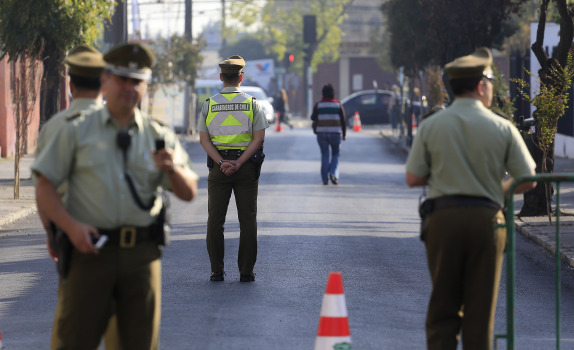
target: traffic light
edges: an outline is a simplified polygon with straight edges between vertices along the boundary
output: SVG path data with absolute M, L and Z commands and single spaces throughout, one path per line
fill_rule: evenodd
M 294 54 L 289 53 L 285 53 L 283 61 L 283 64 L 286 69 L 288 69 L 293 62 L 294 62 L 295 58 Z

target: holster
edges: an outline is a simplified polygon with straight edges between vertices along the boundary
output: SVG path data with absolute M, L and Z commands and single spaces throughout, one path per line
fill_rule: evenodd
M 210 169 L 212 169 L 214 165 L 214 162 L 212 158 L 208 155 L 207 158 L 207 167 Z
M 163 204 L 160 212 L 155 221 L 151 226 L 152 236 L 157 244 L 160 245 L 165 246 L 169 245 L 170 241 L 171 224 L 170 223 L 169 199 L 166 195 L 162 195 L 163 197 Z
M 426 199 L 420 203 L 419 206 L 419 215 L 421 219 L 421 226 L 420 239 L 424 242 L 426 238 L 426 231 L 428 224 L 428 219 L 431 213 L 433 212 L 434 208 L 434 201 L 431 199 Z
M 250 161 L 258 165 L 256 175 L 256 179 L 259 179 L 261 171 L 262 164 L 265 158 L 265 155 L 263 151 L 263 147 L 261 147 L 251 156 Z
M 70 240 L 66 233 L 58 229 L 53 232 L 55 232 L 55 240 L 57 249 L 56 249 L 58 256 L 57 269 L 59 276 L 63 279 L 67 278 L 68 273 L 71 265 L 71 260 L 73 249 L 73 245 Z

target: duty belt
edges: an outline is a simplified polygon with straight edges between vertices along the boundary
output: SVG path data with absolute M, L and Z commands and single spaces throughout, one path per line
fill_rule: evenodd
M 487 207 L 499 210 L 501 209 L 501 206 L 487 198 L 483 197 L 470 196 L 460 195 L 453 195 L 451 196 L 445 196 L 439 197 L 432 199 L 432 211 L 448 208 L 456 207 L 469 206 L 476 206 Z
M 219 154 L 223 156 L 234 157 L 238 158 L 243 154 L 244 150 L 238 149 L 225 149 L 223 150 L 218 150 Z
M 113 229 L 98 229 L 99 235 L 108 235 L 108 241 L 106 242 L 106 246 L 119 246 L 122 248 L 132 248 L 141 243 L 147 241 L 152 240 L 152 231 L 151 226 L 146 227 L 124 226 L 119 228 Z

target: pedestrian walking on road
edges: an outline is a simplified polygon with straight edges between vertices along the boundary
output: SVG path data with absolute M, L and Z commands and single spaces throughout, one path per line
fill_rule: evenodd
M 513 177 L 535 174 L 535 164 L 518 131 L 513 124 L 488 110 L 492 101 L 492 55 L 488 49 L 480 48 L 470 55 L 458 58 L 444 67 L 456 99 L 451 106 L 428 117 L 420 125 L 406 164 L 406 183 L 410 186 L 429 186 L 429 199 L 422 204 L 421 209 L 423 219 L 421 237 L 425 242 L 432 287 L 426 321 L 427 348 L 433 350 L 456 350 L 461 331 L 464 350 L 480 350 L 491 349 L 494 320 L 504 248 L 506 243 L 506 229 L 494 226 L 504 224 L 504 216 L 500 208 L 504 205 L 504 196 L 513 179 L 503 181 L 506 170 Z M 516 194 L 534 188 L 535 183 L 524 183 L 517 188 Z
M 287 124 L 292 130 L 294 126 L 290 123 L 289 116 L 289 110 L 288 97 L 287 93 L 284 89 L 280 89 L 277 94 L 273 102 L 273 106 L 275 111 L 278 115 L 278 122 Z
M 60 129 L 65 127 L 68 118 L 79 112 L 87 113 L 102 107 L 101 77 L 105 64 L 102 53 L 88 45 L 81 45 L 71 50 L 64 61 L 68 67 L 70 92 L 72 99 L 69 108 L 54 115 L 42 126 L 37 141 L 35 153 L 37 157 Z M 58 262 L 57 251 L 55 247 L 55 238 L 56 231 L 48 217 L 42 217 L 43 209 L 39 208 L 38 212 L 47 234 L 47 246 L 49 255 L 53 261 Z M 105 350 L 120 350 L 121 346 L 119 341 L 117 327 L 117 320 L 114 313 L 109 322 L 104 337 Z M 59 321 L 62 311 L 63 299 L 61 285 L 58 292 L 58 298 L 51 336 L 51 349 L 56 349 L 60 343 L 59 332 Z M 57 190 L 65 204 L 66 198 L 67 183 L 63 183 Z M 61 277 L 58 284 L 62 283 L 63 279 Z
M 154 60 L 154 53 L 142 43 L 117 45 L 104 55 L 106 65 L 101 83 L 108 99 L 105 107 L 86 114 L 80 113 L 68 117 L 65 124 L 38 155 L 32 167 L 36 180 L 36 199 L 43 216 L 54 222 L 61 232 L 58 243 L 58 263 L 61 274 L 62 314 L 59 320 L 59 349 L 97 349 L 115 304 L 122 349 L 158 349 L 161 306 L 161 245 L 166 243 L 165 206 L 157 188 L 171 190 L 180 200 L 191 201 L 197 193 L 197 175 L 192 171 L 189 157 L 171 130 L 141 113 L 137 106 L 145 93 Z M 66 180 L 68 185 L 66 202 L 62 201 L 56 190 Z M 103 246 L 99 245 L 104 236 L 108 239 Z
M 269 126 L 262 109 L 255 98 L 240 91 L 240 85 L 243 80 L 244 59 L 236 54 L 219 63 L 221 71 L 220 76 L 224 86 L 221 92 L 207 100 L 202 107 L 201 116 L 197 127 L 200 134 L 200 142 L 207 155 L 207 164 L 209 168 L 208 183 L 208 197 L 207 248 L 211 264 L 210 281 L 223 281 L 225 273 L 224 264 L 224 225 L 231 194 L 234 193 L 240 227 L 238 262 L 241 283 L 255 281 L 255 275 L 253 271 L 257 256 L 257 202 L 259 177 L 264 156 L 263 149 L 265 130 Z
M 317 136 L 317 140 L 321 151 L 321 177 L 323 185 L 327 185 L 330 178 L 332 184 L 337 185 L 339 181 L 339 168 L 340 146 L 342 140 L 346 140 L 346 119 L 345 112 L 340 102 L 334 98 L 335 94 L 334 88 L 331 84 L 323 85 L 322 92 L 322 99 L 315 103 L 311 117 L 313 130 Z

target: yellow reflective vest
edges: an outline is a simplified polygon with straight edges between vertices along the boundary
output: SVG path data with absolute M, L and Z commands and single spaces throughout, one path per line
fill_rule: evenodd
M 214 96 L 209 99 L 209 108 L 206 120 L 207 129 L 210 135 L 210 139 L 217 149 L 246 149 L 248 144 L 253 140 L 253 97 L 242 92 L 234 92 L 232 93 L 220 93 Z

